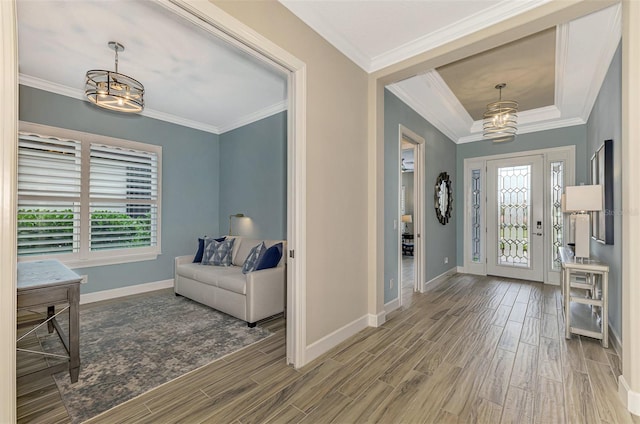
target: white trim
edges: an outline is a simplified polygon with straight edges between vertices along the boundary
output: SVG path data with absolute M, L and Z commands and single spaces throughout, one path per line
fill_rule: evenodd
M 378 315 L 383 314 L 387 314 L 401 307 L 400 300 L 400 298 L 397 298 L 385 304 L 384 305 L 384 311 L 378 313 Z M 369 315 L 372 316 L 372 314 Z
M 369 314 L 367 314 L 345 325 L 306 347 L 305 358 L 307 363 L 312 361 L 342 342 L 358 333 L 369 326 Z
M 463 273 L 465 273 L 465 268 L 462 266 L 457 266 L 456 268 L 456 272 L 460 274 Z
M 0 283 L 0 341 L 0 382 L 0 423 L 12 423 L 16 422 L 16 280 L 16 270 L 17 248 L 16 242 L 17 210 L 17 148 L 18 94 L 17 77 L 18 69 L 16 1 L 0 1 L 0 66 L 0 208 Z
M 427 286 L 436 283 L 443 281 L 451 277 L 457 273 L 458 266 L 455 266 L 439 275 L 424 283 L 422 291 L 424 292 L 425 291 Z
M 81 294 L 80 299 L 80 304 L 86 304 L 133 295 L 150 292 L 173 287 L 174 283 L 174 278 L 165 280 L 140 284 L 113 289 L 100 291 L 91 293 Z
M 575 167 L 576 145 L 570 145 L 557 147 L 502 154 L 468 158 L 464 159 L 463 164 L 464 191 L 463 196 L 464 201 L 463 244 L 463 261 L 465 270 L 470 273 L 480 275 L 487 275 L 486 252 L 487 252 L 486 237 L 482 240 L 481 247 L 482 254 L 481 263 L 472 263 L 468 254 L 470 250 L 470 219 L 471 215 L 469 194 L 470 188 L 468 182 L 471 168 L 481 168 L 481 178 L 486 182 L 482 184 L 485 194 L 487 190 L 486 185 L 487 178 L 486 167 L 487 162 L 492 160 L 511 159 L 524 156 L 543 155 L 543 188 L 544 228 L 551 228 L 547 200 L 549 196 L 548 189 L 550 185 L 548 178 L 548 166 L 551 161 L 565 160 L 565 186 L 573 185 L 575 180 Z M 559 285 L 559 275 L 557 280 L 551 274 L 556 272 L 550 270 L 550 263 L 547 259 L 548 252 L 544 251 L 544 262 L 543 280 L 545 284 Z M 484 227 L 486 228 L 487 222 L 486 202 L 481 202 L 481 214 Z M 549 234 L 545 229 L 544 245 L 545 250 L 549 240 Z
M 423 36 L 371 58 L 369 66 L 365 70 L 369 72 L 373 72 L 433 49 L 513 17 L 540 6 L 550 0 L 532 0 L 524 2 L 502 1 L 477 13 L 452 23 L 438 30 Z M 341 50 L 340 46 L 336 46 Z
M 139 115 L 210 133 L 219 135 L 232 130 L 258 121 L 283 111 L 287 109 L 287 100 L 283 100 L 265 108 L 240 117 L 230 122 L 224 123 L 218 126 L 197 121 L 171 114 L 148 108 L 145 108 Z M 73 88 L 21 73 L 19 76 L 19 84 L 61 95 L 83 101 L 86 101 L 86 97 L 81 89 Z
M 618 377 L 618 393 L 620 398 L 629 412 L 636 415 L 640 415 L 640 392 L 636 392 L 631 390 L 623 374 Z
M 242 117 L 232 122 L 223 125 L 218 128 L 221 134 L 244 126 L 258 121 L 281 112 L 287 110 L 288 100 L 284 100 L 282 101 Z
M 382 311 L 377 314 L 368 314 L 368 325 L 371 327 L 378 327 L 385 323 L 386 321 L 386 311 Z
M 398 149 L 399 153 L 398 172 L 398 193 L 399 197 L 397 213 L 398 226 L 397 227 L 397 267 L 398 271 L 396 280 L 397 284 L 397 298 L 402 306 L 402 232 L 400 231 L 401 219 L 401 208 L 400 201 L 402 186 L 402 173 L 400 167 L 400 159 L 402 156 L 402 143 L 405 138 L 413 145 L 414 152 L 413 203 L 413 214 L 414 220 L 413 224 L 414 242 L 414 275 L 415 281 L 413 290 L 421 291 L 420 283 L 426 273 L 425 265 L 426 249 L 423 235 L 425 226 L 425 218 L 423 190 L 424 183 L 426 150 L 426 143 L 424 138 L 401 124 L 398 124 Z

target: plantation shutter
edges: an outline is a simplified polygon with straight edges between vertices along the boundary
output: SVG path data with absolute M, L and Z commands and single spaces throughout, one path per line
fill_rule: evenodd
M 90 151 L 90 251 L 157 246 L 158 193 L 158 158 L 157 153 L 99 144 L 91 144 Z
M 18 255 L 45 255 L 77 252 L 79 248 L 80 226 L 81 160 L 81 143 L 77 141 L 20 133 L 18 144 Z

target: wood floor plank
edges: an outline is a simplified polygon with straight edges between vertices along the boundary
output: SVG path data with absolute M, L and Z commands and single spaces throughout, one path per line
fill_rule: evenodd
M 617 423 L 621 424 L 632 423 L 631 415 L 622 404 L 617 395 L 617 383 L 609 365 L 587 359 L 586 366 L 591 383 L 594 391 L 595 405 L 600 419 L 608 423 Z
M 362 370 L 346 381 L 339 389 L 340 392 L 350 397 L 355 398 L 369 385 L 376 380 L 397 361 L 401 359 L 408 350 L 399 346 L 391 345 L 377 357 L 373 363 L 369 366 L 363 367 Z
M 515 359 L 515 353 L 502 349 L 497 349 L 490 366 L 485 381 L 480 389 L 479 396 L 498 405 L 503 406 L 513 366 Z
M 595 408 L 595 400 L 592 392 L 590 380 L 588 375 L 574 370 L 569 370 L 565 375 L 565 385 L 564 389 L 566 416 L 568 422 L 598 423 L 601 422 Z
M 562 365 L 560 353 L 559 341 L 557 340 L 541 337 L 540 342 L 538 358 L 538 375 L 560 382 L 562 382 Z
M 604 347 L 603 349 L 599 340 L 581 336 L 580 338 L 581 344 L 585 359 L 598 362 L 604 364 L 610 364 L 608 359 Z
M 533 423 L 534 402 L 535 398 L 533 392 L 516 387 L 510 386 L 508 390 L 506 399 L 500 423 L 503 424 L 529 424 Z
M 413 349 L 409 350 L 401 356 L 398 360 L 394 362 L 380 375 L 379 379 L 392 386 L 396 387 L 408 372 L 414 368 L 426 355 L 430 355 L 430 351 L 435 345 L 435 343 L 425 340 L 420 340 L 415 344 Z
M 498 347 L 501 349 L 507 350 L 515 353 L 517 350 L 522 330 L 523 324 L 513 321 L 508 321 L 499 342 Z
M 422 357 L 415 365 L 413 369 L 416 371 L 429 375 L 433 374 L 436 369 L 444 362 L 444 358 L 449 354 L 449 352 L 456 348 L 459 339 L 457 335 L 448 332 L 432 347 L 429 352 Z
M 512 311 L 511 305 L 501 304 L 496 311 L 491 324 L 504 327 Z
M 560 344 L 563 366 L 572 370 L 583 373 L 587 373 L 586 369 L 584 355 L 582 351 L 581 342 L 579 337 L 574 337 L 571 339 L 565 339 L 563 338 Z
M 320 399 L 319 401 L 302 421 L 302 423 L 316 424 L 321 422 L 330 423 L 340 414 L 345 410 L 346 410 L 351 402 L 350 398 L 338 392 L 332 392 Z
M 434 423 L 443 424 L 457 424 L 458 422 L 458 416 L 447 411 L 441 409 L 438 414 L 433 420 L 432 422 Z
M 539 377 L 537 385 L 534 418 L 534 423 L 539 424 L 560 423 L 564 422 L 565 417 L 563 383 L 543 377 Z
M 527 304 L 518 302 L 515 302 L 511 310 L 511 312 L 508 319 L 509 321 L 513 321 L 521 323 L 524 323 L 525 315 L 526 317 Z
M 366 387 L 359 396 L 355 398 L 354 402 L 346 409 L 336 416 L 335 423 L 348 423 L 367 422 L 378 406 L 382 404 L 393 391 L 393 387 L 379 380 L 374 380 L 372 384 Z
M 559 339 L 558 327 L 557 320 L 557 316 L 547 313 L 542 314 L 541 331 L 541 337 L 545 337 L 551 339 Z
M 483 398 L 478 398 L 471 409 L 468 415 L 460 419 L 458 423 L 484 423 L 488 424 L 493 423 L 499 423 L 503 407 Z
M 510 385 L 524 390 L 530 392 L 535 392 L 537 377 L 536 372 L 538 368 L 538 347 L 525 343 L 520 343 L 517 351 L 513 369 L 511 376 Z
M 270 420 L 266 421 L 267 424 L 296 424 L 302 421 L 306 416 L 303 412 L 294 407 L 290 405 L 286 405 L 280 412 L 273 416 Z
M 410 371 L 405 378 L 378 407 L 369 418 L 369 422 L 382 423 L 397 423 L 397 417 L 402 415 L 405 411 L 406 405 L 411 403 L 422 385 L 430 378 L 425 374 L 415 371 Z
M 528 316 L 526 316 L 524 320 L 523 326 L 521 334 L 521 340 L 522 342 L 534 345 L 539 345 L 540 331 L 540 319 Z

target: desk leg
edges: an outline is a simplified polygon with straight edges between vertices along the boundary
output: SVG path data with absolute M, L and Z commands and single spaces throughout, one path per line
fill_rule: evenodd
M 69 353 L 70 357 L 69 366 L 69 371 L 72 384 L 78 381 L 80 366 L 79 341 L 79 298 L 80 296 L 78 284 L 74 288 L 69 290 L 69 340 Z
M 55 306 L 48 306 L 47 309 L 47 319 L 49 319 L 55 315 Z M 54 326 L 52 320 L 49 320 L 47 323 L 48 332 L 52 334 L 54 330 Z
M 571 272 L 569 268 L 565 268 L 563 271 L 563 286 L 562 290 L 564 295 L 563 297 L 564 303 L 565 327 L 565 338 L 570 340 L 571 336 L 570 325 L 571 327 L 570 318 L 571 313 L 570 306 L 570 299 L 571 295 L 570 286 Z
M 602 302 L 601 313 L 602 337 L 602 344 L 603 348 L 608 348 L 608 272 L 602 272 L 602 288 L 601 298 Z

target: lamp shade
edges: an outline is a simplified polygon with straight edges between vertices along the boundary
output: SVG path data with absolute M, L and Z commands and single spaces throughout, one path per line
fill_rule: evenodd
M 412 223 L 412 215 L 408 214 L 404 215 L 402 215 L 402 219 L 401 217 L 402 222 L 407 223 Z
M 602 185 L 583 185 L 581 186 L 569 186 L 565 188 L 564 205 L 563 212 L 569 212 L 594 211 L 601 211 L 603 208 L 603 189 Z

